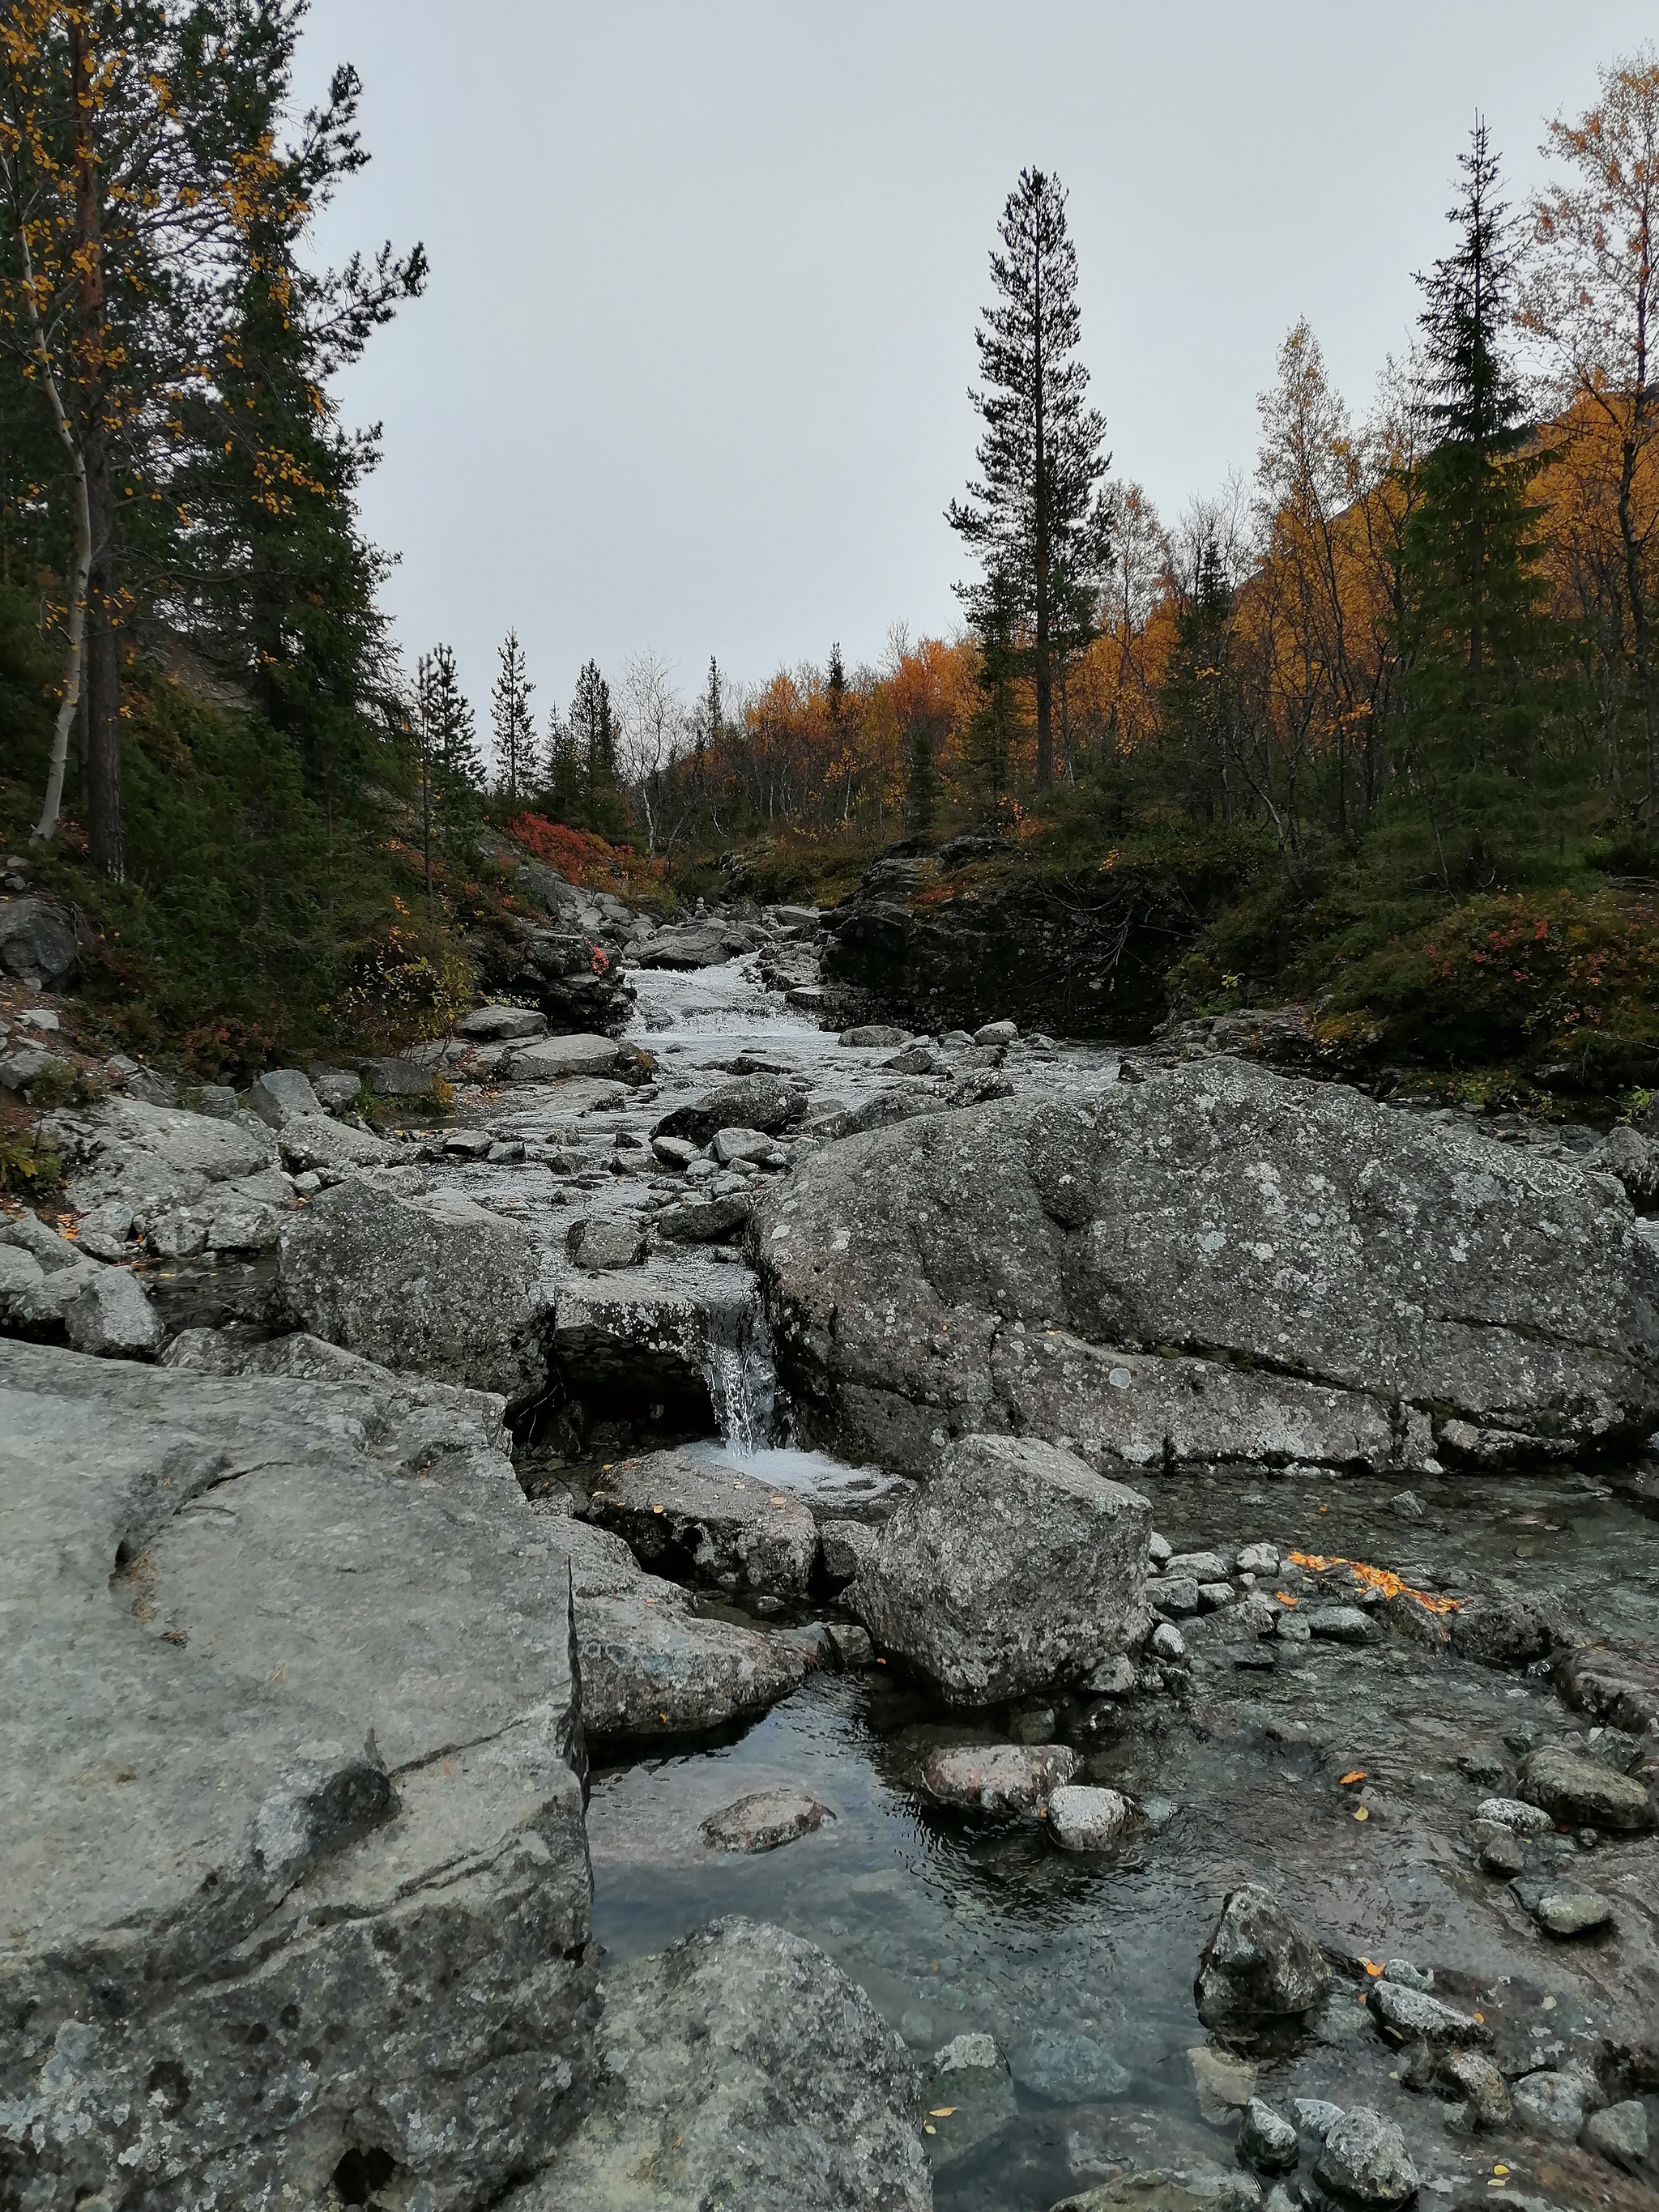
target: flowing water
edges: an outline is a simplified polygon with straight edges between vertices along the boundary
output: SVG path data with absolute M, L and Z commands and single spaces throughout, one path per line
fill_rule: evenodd
M 599 1765 L 589 1816 L 598 1938 L 617 1955 L 655 1950 L 725 1911 L 773 1919 L 817 1942 L 866 1990 L 922 2063 L 959 2033 L 988 2033 L 1012 2063 L 1012 2084 L 975 2098 L 937 2082 L 928 2139 L 940 2207 L 1036 2212 L 1121 2166 L 1232 2167 L 1235 2122 L 1199 2094 L 1206 2036 L 1193 2010 L 1193 1973 L 1225 1892 L 1249 1879 L 1275 1888 L 1350 1966 L 1307 2033 L 1235 2052 L 1261 2094 L 1374 2105 L 1403 2126 L 1432 2205 L 1486 2191 L 1495 2160 L 1561 2205 L 1652 2201 L 1588 2153 L 1457 2132 L 1437 2094 L 1412 2090 L 1364 2007 L 1366 1958 L 1431 1969 L 1440 1994 L 1484 2010 L 1508 2059 L 1593 2066 L 1619 2094 L 1632 2085 L 1608 2054 L 1659 2044 L 1659 1887 L 1651 1844 L 1561 1838 L 1553 1849 L 1571 1872 L 1616 1899 L 1617 1935 L 1574 1946 L 1553 1945 L 1474 1860 L 1467 1821 L 1479 1799 L 1513 1788 L 1517 1760 L 1534 1745 L 1589 1734 L 1543 1680 L 1489 1670 L 1386 1634 L 1371 1646 L 1234 1647 L 1215 1617 L 1193 1625 L 1191 1693 L 1086 1709 L 1029 1705 L 963 1720 L 888 1669 L 811 1675 L 799 1692 L 730 1740 Z M 1401 1519 L 1386 1483 L 1325 1476 L 1149 1481 L 1156 1524 L 1178 1547 L 1224 1550 L 1255 1541 L 1395 1568 L 1423 1587 L 1549 1592 L 1600 1632 L 1652 1641 L 1659 1624 L 1659 1555 L 1637 1490 L 1593 1468 L 1502 1480 L 1446 1480 L 1422 1493 L 1423 1519 Z M 691 975 L 640 972 L 635 1036 L 659 1060 L 653 1093 L 600 1100 L 581 1117 L 585 1145 L 624 1142 L 742 1064 L 798 1074 L 815 1097 L 854 1103 L 884 1084 L 880 1053 L 848 1050 L 761 986 L 748 958 Z M 794 1448 L 751 1278 L 729 1255 L 657 1255 L 650 1271 L 703 1302 L 712 1434 L 691 1448 L 810 1494 L 832 1510 L 881 1514 L 899 1479 Z M 1054 1847 L 1039 1817 L 951 1813 L 923 1792 L 920 1769 L 936 1744 L 1066 1735 L 1084 1754 L 1079 1778 L 1123 1787 L 1144 1814 L 1115 1853 L 1079 1859 Z M 810 1789 L 836 1815 L 817 1832 L 769 1855 L 716 1856 L 697 1840 L 702 1819 L 749 1791 L 786 1781 Z M 1010 1064 L 1018 1086 L 1081 1095 L 1115 1079 L 1111 1051 L 1072 1047 Z M 472 1170 L 466 1186 L 509 1210 L 546 1195 L 534 1170 Z M 641 1188 L 599 1172 L 581 1178 L 583 1203 L 610 1212 L 641 1203 Z

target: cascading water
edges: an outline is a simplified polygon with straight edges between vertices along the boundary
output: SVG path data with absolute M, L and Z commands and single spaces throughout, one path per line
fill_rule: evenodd
M 703 1367 L 722 1449 L 730 1457 L 748 1460 L 769 1447 L 786 1442 L 787 1419 L 780 1419 L 777 1381 L 769 1334 L 757 1291 L 750 1294 L 739 1307 L 711 1310 Z

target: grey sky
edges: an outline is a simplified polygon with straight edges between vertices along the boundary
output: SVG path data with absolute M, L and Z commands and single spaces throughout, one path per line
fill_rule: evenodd
M 1025 0 L 951 5 L 914 0 L 316 0 L 302 54 L 302 95 L 313 97 L 337 59 L 360 68 L 371 165 L 320 232 L 322 251 L 423 238 L 434 264 L 429 293 L 377 338 L 341 393 L 353 419 L 384 421 L 386 456 L 365 501 L 371 534 L 403 556 L 387 594 L 406 653 L 448 640 L 482 716 L 501 635 L 518 627 L 544 710 L 592 653 L 614 678 L 631 653 L 653 649 L 695 690 L 711 653 L 749 680 L 841 641 L 849 663 L 879 658 L 890 625 L 948 631 L 962 559 L 941 511 L 969 472 L 976 423 L 966 400 L 995 219 L 1022 164 L 1052 167 L 1069 187 L 1092 396 L 1107 414 L 1115 472 L 1139 479 L 1167 515 L 1253 461 L 1256 401 L 1288 325 L 1306 313 L 1350 402 L 1364 406 L 1385 354 L 1408 339 L 1419 269 L 1444 250 L 1453 167 L 1477 104 L 1488 115 L 1514 200 L 1539 177 L 1542 118 L 1593 98 L 1595 68 L 1653 34 L 1649 0 L 1395 0 L 1360 7 L 1350 0 Z

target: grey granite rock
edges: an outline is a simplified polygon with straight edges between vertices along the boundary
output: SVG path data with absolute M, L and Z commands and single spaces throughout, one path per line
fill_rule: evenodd
M 1316 2178 L 1356 2205 L 1389 2208 L 1407 2203 L 1418 2192 L 1419 2177 L 1399 2127 L 1368 2107 L 1356 2106 L 1346 2110 L 1327 2132 L 1316 2168 Z
M 991 1744 L 945 1747 L 934 1751 L 926 1762 L 923 1778 L 928 1791 L 943 1802 L 989 1811 L 1035 1808 L 1054 1789 L 1069 1782 L 1079 1764 L 1079 1753 L 1066 1745 Z
M 547 1381 L 538 1261 L 529 1231 L 450 1192 L 406 1200 L 345 1181 L 325 1193 L 283 1225 L 279 1279 L 285 1304 L 308 1330 L 384 1365 L 501 1394 L 514 1404 L 538 1395 Z
M 1529 1754 L 1522 1767 L 1522 1786 L 1528 1798 L 1563 1824 L 1626 1832 L 1644 1831 L 1653 1825 L 1653 1809 L 1649 1793 L 1640 1781 L 1566 1748 L 1550 1746 Z
M 1556 1450 L 1646 1432 L 1659 1415 L 1659 1263 L 1618 1185 L 1568 1163 L 1392 1110 L 1356 1091 L 1218 1058 L 1074 1103 L 1025 1096 L 907 1121 L 816 1151 L 757 1213 L 752 1236 L 783 1373 L 810 1437 L 912 1472 L 927 1472 L 959 1432 L 1006 1429 L 1132 1464 L 1312 1462 L 1425 1473 L 1437 1451 L 1431 1417 L 1451 1417 L 1500 1460 L 1546 1441 Z
M 249 1108 L 271 1127 L 280 1132 L 289 1121 L 301 1115 L 315 1115 L 323 1109 L 308 1077 L 300 1069 L 289 1067 L 265 1071 L 255 1078 L 248 1091 Z
M 745 1796 L 705 1819 L 698 1829 L 701 1840 L 710 1848 L 720 1851 L 752 1853 L 772 1850 L 819 1828 L 825 1820 L 836 1818 L 830 1808 L 806 1791 L 786 1784 Z
M 0 1853 L 6 1865 L 8 1940 L 0 1964 L 0 2098 L 10 2112 L 10 2182 L 44 2212 L 90 2201 L 148 2212 L 327 2201 L 331 2173 L 356 2148 L 383 2154 L 398 2185 L 441 2212 L 478 2205 L 549 2155 L 579 2118 L 589 2085 L 589 1896 L 568 1577 L 535 1544 L 536 1525 L 504 1456 L 482 1451 L 410 1477 L 371 1396 L 349 1382 L 216 1377 L 0 1343 L 0 1480 L 9 1525 L 0 1566 L 9 1613 L 27 1599 L 31 1633 L 0 1645 Z
M 1261 1886 L 1248 1885 L 1231 1892 L 1206 1946 L 1194 1987 L 1199 2017 L 1212 2029 L 1304 2014 L 1322 1998 L 1330 1984 L 1330 1970 L 1317 1946 L 1276 1897 Z
M 921 2084 L 914 2059 L 859 1990 L 813 1945 L 775 1928 L 732 1918 L 717 1923 L 663 1954 L 607 1970 L 597 2042 L 603 2074 L 592 2111 L 545 2173 L 504 2199 L 506 2212 L 668 2212 L 668 2208 L 715 2207 L 750 2212 L 927 2212 L 933 2198 L 916 2118 Z
M 851 1587 L 848 1601 L 881 1647 L 897 1654 L 934 1682 L 951 1703 L 979 1704 L 1078 1681 L 1127 1644 L 1139 1618 L 1151 1508 L 1141 1494 L 1098 1476 L 1074 1455 L 1037 1442 L 976 1435 L 957 1443 L 930 1483 L 905 1497 L 884 1527 L 875 1554 Z

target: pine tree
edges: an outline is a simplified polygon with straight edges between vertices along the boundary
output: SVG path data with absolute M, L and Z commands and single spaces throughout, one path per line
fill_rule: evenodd
M 934 832 L 939 784 L 932 733 L 927 716 L 919 714 L 913 720 L 909 732 L 906 798 L 907 828 L 912 838 L 930 839 Z
M 722 683 L 716 659 L 711 655 L 704 705 L 705 729 L 699 729 L 698 738 L 699 746 L 705 741 L 711 749 L 718 745 L 723 721 Z
M 536 685 L 527 678 L 526 658 L 515 630 L 510 630 L 498 650 L 499 672 L 491 694 L 491 725 L 500 791 L 515 805 L 532 779 L 535 726 L 529 703 Z
M 826 685 L 826 699 L 832 730 L 838 732 L 845 710 L 848 689 L 841 648 L 837 641 L 831 645 Z
M 568 823 L 580 810 L 584 777 L 582 763 L 574 731 L 556 706 L 550 708 L 544 769 L 544 810 L 556 821 Z
M 1018 635 L 1036 695 L 1036 784 L 1045 787 L 1054 775 L 1053 694 L 1058 674 L 1094 633 L 1093 610 L 1111 557 L 1109 502 L 1097 487 L 1108 467 L 1103 416 L 1086 405 L 1087 371 L 1076 355 L 1080 333 L 1076 252 L 1066 230 L 1065 191 L 1053 176 L 1028 168 L 1006 202 L 1000 228 L 1002 249 L 991 254 L 991 277 L 1002 302 L 987 310 L 975 337 L 985 390 L 969 396 L 986 428 L 975 453 L 984 481 L 969 484 L 966 501 L 952 501 L 947 518 L 985 569 L 981 582 L 957 587 L 982 639 L 998 628 L 1010 646 Z
M 1419 498 L 1404 534 L 1401 651 L 1407 671 L 1407 744 L 1419 783 L 1425 785 L 1478 770 L 1522 767 L 1547 702 L 1547 668 L 1552 644 L 1538 526 L 1544 510 L 1529 495 L 1543 459 L 1527 423 L 1519 383 L 1500 346 L 1509 320 L 1517 262 L 1515 231 L 1498 193 L 1498 166 L 1484 122 L 1476 121 L 1468 153 L 1459 156 L 1463 192 L 1449 215 L 1459 242 L 1422 282 L 1425 300 L 1420 320 L 1425 360 L 1428 420 L 1437 439 L 1416 481 Z

